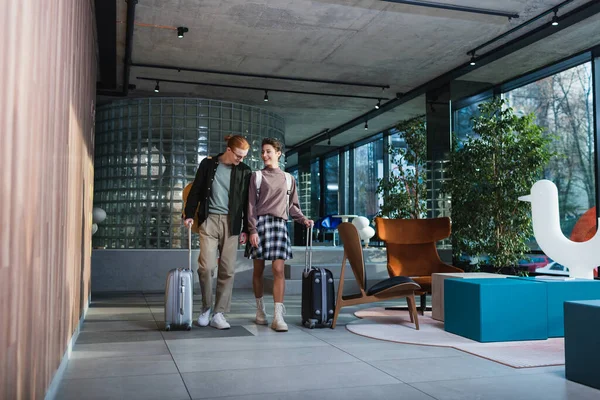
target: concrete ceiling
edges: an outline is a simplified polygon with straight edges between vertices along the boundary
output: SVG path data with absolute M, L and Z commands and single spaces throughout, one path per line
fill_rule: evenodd
M 171 0 L 140 0 L 136 6 L 132 58 L 133 63 L 165 65 L 190 68 L 389 85 L 386 89 L 244 77 L 135 67 L 131 67 L 130 82 L 138 87 L 129 96 L 157 96 L 153 91 L 155 82 L 135 79 L 145 77 L 267 88 L 392 98 L 399 92 L 406 92 L 468 62 L 467 51 L 559 4 L 562 0 L 472 0 L 436 1 L 440 3 L 514 12 L 521 16 L 517 19 L 398 4 L 375 0 L 271 0 Z M 268 104 L 263 101 L 264 91 L 179 84 L 163 82 L 160 96 L 188 96 L 212 98 L 262 107 L 283 116 L 286 123 L 286 145 L 290 147 L 328 128 L 332 129 L 372 109 L 377 100 L 356 99 L 270 92 Z M 495 83 L 572 53 L 574 48 L 586 48 L 598 42 L 598 18 L 593 18 L 549 38 L 545 44 L 536 44 L 536 52 L 521 51 L 473 72 L 462 79 Z M 422 96 L 370 121 L 368 132 L 361 125 L 333 138 L 332 145 L 342 146 L 387 128 L 398 121 L 425 113 L 425 100 Z M 117 0 L 117 51 L 119 61 L 124 57 L 126 0 Z M 548 22 L 547 18 L 518 31 L 517 36 Z M 178 39 L 174 28 L 180 26 L 190 28 L 183 39 Z M 577 0 L 564 8 L 564 12 L 587 2 Z M 121 80 L 123 75 L 121 69 L 116 74 Z

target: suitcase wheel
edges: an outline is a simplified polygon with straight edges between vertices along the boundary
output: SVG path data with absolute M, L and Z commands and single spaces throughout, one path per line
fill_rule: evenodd
M 171 329 L 170 325 L 167 324 L 165 327 L 165 331 L 170 331 Z
M 315 320 L 306 320 L 308 321 L 303 321 L 303 325 L 308 328 L 310 329 L 314 329 L 315 325 Z
M 189 331 L 192 329 L 192 325 L 187 325 L 186 330 Z

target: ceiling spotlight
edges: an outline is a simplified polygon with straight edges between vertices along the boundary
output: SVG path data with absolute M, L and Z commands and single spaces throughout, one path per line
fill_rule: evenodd
M 177 30 L 177 34 L 178 38 L 182 38 L 184 37 L 184 33 L 189 31 L 190 30 L 186 27 L 178 27 Z
M 381 104 L 381 99 L 378 99 L 378 103 L 375 105 L 375 109 L 379 109 Z
M 269 101 L 268 92 L 269 91 L 265 90 L 264 101 L 264 102 L 268 102 Z
M 473 53 L 470 61 L 470 65 L 472 66 L 476 65 L 475 58 L 475 53 Z
M 368 130 L 368 121 L 365 121 L 364 129 L 367 130 Z
M 154 89 L 154 92 L 159 93 L 160 89 L 159 85 L 159 81 L 156 81 L 156 85 Z
M 557 14 L 557 9 L 554 10 L 554 15 L 552 19 L 551 25 L 554 26 L 558 26 L 559 24 Z

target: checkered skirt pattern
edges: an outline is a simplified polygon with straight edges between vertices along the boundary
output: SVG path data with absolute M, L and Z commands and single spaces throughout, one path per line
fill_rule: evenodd
M 282 259 L 285 260 L 292 258 L 291 242 L 288 233 L 287 226 L 287 222 L 283 219 L 268 215 L 262 215 L 258 217 L 257 226 L 257 231 L 259 238 L 258 248 L 252 247 L 248 241 L 245 252 L 245 256 L 251 259 L 274 260 Z

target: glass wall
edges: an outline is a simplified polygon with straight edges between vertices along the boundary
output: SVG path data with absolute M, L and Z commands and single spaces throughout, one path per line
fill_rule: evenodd
M 284 141 L 284 120 L 277 115 L 258 108 L 233 103 L 202 99 L 154 98 L 116 101 L 110 104 L 98 107 L 96 116 L 94 206 L 106 210 L 107 218 L 99 226 L 93 237 L 93 246 L 109 248 L 179 248 L 187 246 L 184 230 L 181 223 L 182 201 L 181 194 L 184 187 L 193 181 L 199 162 L 208 155 L 214 155 L 225 150 L 226 144 L 223 138 L 229 134 L 242 134 L 250 142 L 251 148 L 245 161 L 253 169 L 261 168 L 263 164 L 260 155 L 262 137 L 274 137 Z
M 325 190 L 324 216 L 329 215 L 335 215 L 339 213 L 339 203 L 338 205 L 339 197 L 339 155 L 335 155 L 324 160 Z
M 569 238 L 575 224 L 581 215 L 596 204 L 595 160 L 593 106 L 593 92 L 591 62 L 587 62 L 548 77 L 510 91 L 504 94 L 510 105 L 520 114 L 535 114 L 537 123 L 545 129 L 545 133 L 553 138 L 552 149 L 557 154 L 546 167 L 543 177 L 555 183 L 559 194 L 559 208 L 563 233 Z
M 383 138 L 379 139 L 356 148 L 354 151 L 354 161 L 353 165 L 354 171 L 354 214 L 367 217 L 371 221 L 378 212 L 382 201 L 380 196 L 376 193 L 378 182 L 383 176 Z

